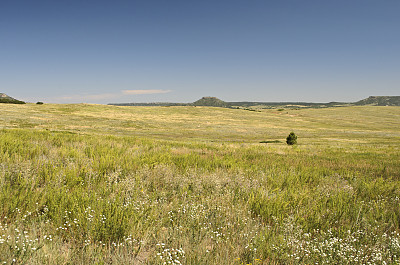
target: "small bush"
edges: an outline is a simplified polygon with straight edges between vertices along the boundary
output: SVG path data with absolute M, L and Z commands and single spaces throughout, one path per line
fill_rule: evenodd
M 287 136 L 286 141 L 286 142 L 288 145 L 292 145 L 297 144 L 297 137 L 294 132 L 292 132 Z
M 40 102 L 38 102 L 35 104 L 41 105 L 45 103 L 39 101 Z

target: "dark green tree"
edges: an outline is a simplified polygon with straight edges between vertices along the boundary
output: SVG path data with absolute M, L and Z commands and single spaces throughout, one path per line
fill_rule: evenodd
M 286 143 L 289 145 L 293 145 L 297 143 L 297 137 L 294 132 L 292 132 L 287 136 L 286 141 Z

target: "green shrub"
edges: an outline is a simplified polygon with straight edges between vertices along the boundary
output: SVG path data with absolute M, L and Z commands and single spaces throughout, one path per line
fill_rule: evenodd
M 35 103 L 38 105 L 41 105 L 45 103 L 39 101 L 40 102 Z
M 286 142 L 288 145 L 292 145 L 297 144 L 297 137 L 294 132 L 292 132 L 287 136 L 286 141 Z

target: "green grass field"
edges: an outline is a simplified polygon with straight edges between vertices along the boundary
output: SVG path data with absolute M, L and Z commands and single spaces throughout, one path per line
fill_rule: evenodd
M 73 105 L 37 104 L 15 105 L 1 104 L 0 110 L 0 264 L 400 264 L 400 107 L 349 107 L 320 109 L 247 111 L 238 109 L 203 107 L 125 107 L 79 104 Z M 298 145 L 287 146 L 284 139 L 292 130 L 298 137 Z

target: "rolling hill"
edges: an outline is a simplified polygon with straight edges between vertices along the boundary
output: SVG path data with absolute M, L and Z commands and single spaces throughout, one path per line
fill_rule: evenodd
M 367 98 L 354 103 L 354 105 L 364 105 L 383 106 L 400 106 L 400 96 L 371 96 Z
M 18 104 L 25 104 L 25 102 L 18 100 L 7 95 L 3 93 L 0 93 L 0 103 Z
M 230 103 L 223 101 L 215 97 L 202 97 L 202 98 L 192 103 L 192 105 L 197 106 L 204 106 L 221 107 L 229 107 L 231 106 Z

